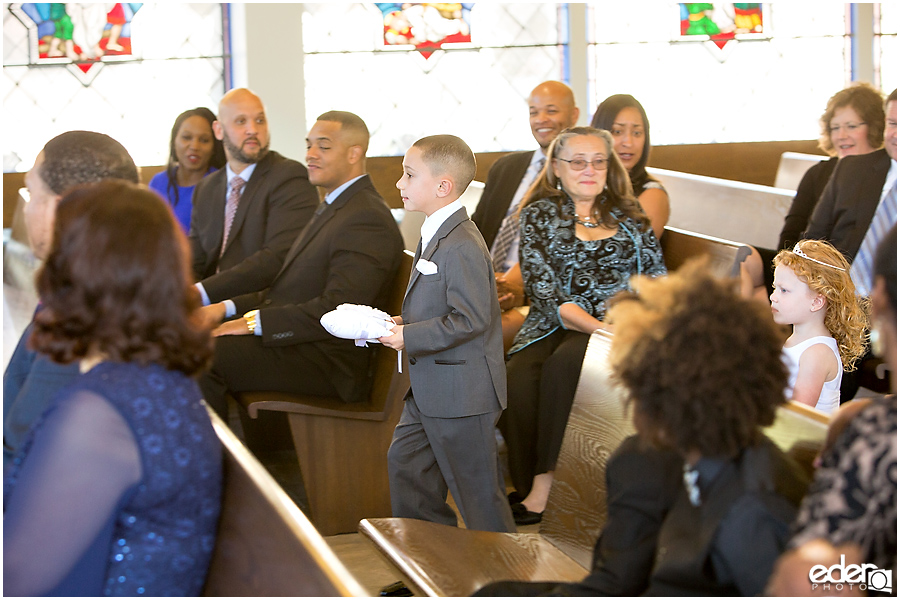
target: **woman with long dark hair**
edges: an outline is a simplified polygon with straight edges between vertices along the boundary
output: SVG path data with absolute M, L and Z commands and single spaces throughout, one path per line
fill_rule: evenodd
M 149 186 L 169 203 L 184 231 L 189 232 L 193 189 L 202 178 L 225 165 L 226 159 L 222 142 L 215 137 L 212 126 L 216 119 L 216 115 L 204 106 L 182 112 L 176 119 L 170 135 L 169 156 L 165 170 L 158 173 L 151 179 Z
M 609 131 L 614 139 L 614 148 L 616 153 L 628 172 L 632 185 L 634 194 L 642 208 L 649 218 L 655 234 L 660 239 L 670 214 L 670 210 L 668 194 L 660 182 L 645 171 L 651 149 L 649 120 L 643 107 L 633 96 L 626 94 L 617 94 L 609 97 L 599 105 L 593 117 L 591 126 Z

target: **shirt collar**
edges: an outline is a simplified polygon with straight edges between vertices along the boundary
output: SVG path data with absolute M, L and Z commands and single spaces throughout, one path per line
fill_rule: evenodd
M 447 205 L 437 210 L 425 219 L 421 228 L 422 246 L 423 251 L 428 245 L 440 227 L 450 216 L 463 207 L 461 200 L 457 199 Z
M 239 175 L 243 179 L 245 183 L 249 181 L 258 163 L 254 163 L 247 166 Z M 226 164 L 226 176 L 227 184 L 226 189 L 230 189 L 230 185 L 233 178 L 238 175 L 231 169 L 230 165 Z
M 330 204 L 337 198 L 351 185 L 358 180 L 365 176 L 365 173 L 352 179 L 348 181 L 341 185 L 330 193 L 325 195 L 324 200 L 326 203 Z

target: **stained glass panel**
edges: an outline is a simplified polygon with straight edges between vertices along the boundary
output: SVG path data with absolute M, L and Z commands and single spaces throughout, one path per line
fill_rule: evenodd
M 525 98 L 538 81 L 564 78 L 566 27 L 565 8 L 555 4 L 474 4 L 468 16 L 472 42 L 445 44 L 427 58 L 411 46 L 384 46 L 384 15 L 376 4 L 353 4 L 305 4 L 303 22 L 307 120 L 311 124 L 320 113 L 333 109 L 349 110 L 363 117 L 372 132 L 369 155 L 401 155 L 417 138 L 434 133 L 453 133 L 465 139 L 476 152 L 524 148 L 535 145 L 528 125 Z
M 226 55 L 223 40 L 224 7 L 219 4 L 168 4 L 130 5 L 66 5 L 73 27 L 73 45 L 81 50 L 76 63 L 69 57 L 39 58 L 47 54 L 52 41 L 41 43 L 48 30 L 28 14 L 30 7 L 17 4 L 4 4 L 4 64 L 3 69 L 4 171 L 27 170 L 45 142 L 65 130 L 86 129 L 107 133 L 123 143 L 139 165 L 156 165 L 166 163 L 170 128 L 176 116 L 185 109 L 201 106 L 215 107 L 225 90 Z M 118 33 L 114 28 L 119 21 L 125 21 Z M 118 43 L 122 50 L 109 45 Z
M 676 3 L 649 0 L 641 3 L 641 19 L 633 18 L 633 5 L 621 3 L 593 3 L 589 5 L 588 47 L 589 91 L 593 108 L 611 93 L 631 93 L 643 103 L 651 120 L 653 143 L 666 144 L 801 139 L 818 138 L 817 120 L 827 98 L 846 84 L 844 51 L 846 30 L 844 5 L 827 3 L 812 5 L 804 3 L 776 3 L 764 6 L 764 33 L 737 36 L 720 47 L 711 41 L 681 41 L 682 8 Z

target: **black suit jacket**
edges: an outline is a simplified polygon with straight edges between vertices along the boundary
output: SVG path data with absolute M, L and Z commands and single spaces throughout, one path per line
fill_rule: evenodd
M 320 317 L 345 302 L 384 308 L 389 294 L 389 288 L 399 268 L 403 243 L 398 227 L 387 205 L 366 175 L 349 187 L 306 226 L 291 247 L 281 269 L 267 290 L 234 298 L 238 315 L 259 307 L 263 346 L 273 347 L 310 343 L 315 345 L 321 368 L 326 372 L 344 400 L 359 401 L 368 388 L 369 350 L 356 347 L 353 341 L 332 337 L 320 324 Z
M 488 174 L 484 190 L 472 218 L 482 235 L 489 250 L 508 211 L 510 204 L 521 181 L 525 175 L 535 151 L 524 151 L 511 153 L 497 160 L 492 166 Z
M 881 193 L 892 162 L 884 148 L 868 154 L 841 158 L 814 211 L 803 239 L 823 239 L 828 241 L 844 254 L 848 261 L 852 262 L 859 249 L 881 199 Z
M 201 282 L 212 303 L 266 287 L 277 274 L 292 243 L 311 217 L 319 201 L 316 189 L 310 184 L 306 167 L 271 150 L 257 165 L 245 187 L 236 212 L 227 244 L 220 258 L 223 234 L 227 180 L 225 168 L 203 179 L 195 188 L 189 238 L 191 245 L 194 277 Z

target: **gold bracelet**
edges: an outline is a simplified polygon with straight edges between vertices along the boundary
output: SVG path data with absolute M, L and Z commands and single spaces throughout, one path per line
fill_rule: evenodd
M 252 310 L 244 314 L 243 318 L 244 318 L 249 331 L 251 334 L 255 334 L 256 330 L 257 322 L 257 317 L 260 310 Z

